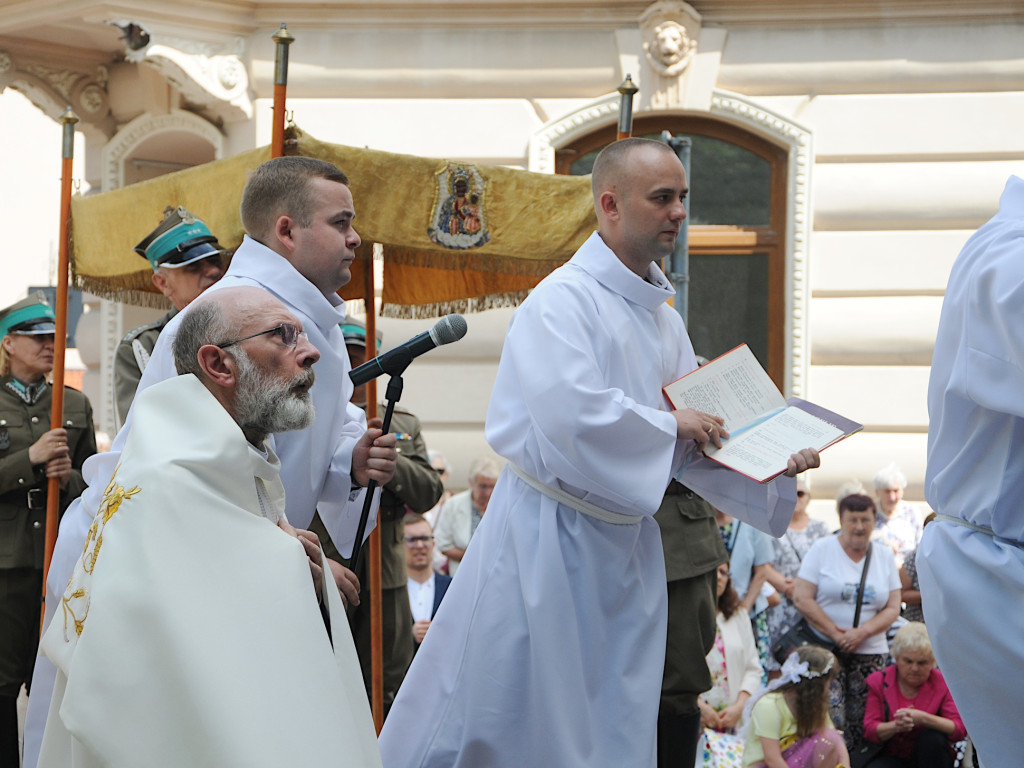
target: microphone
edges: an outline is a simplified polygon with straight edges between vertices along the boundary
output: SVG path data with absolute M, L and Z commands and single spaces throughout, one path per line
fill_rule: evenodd
M 353 383 L 357 387 L 383 374 L 400 375 L 416 357 L 431 350 L 435 347 L 457 341 L 464 337 L 467 331 L 467 321 L 459 314 L 450 314 L 440 320 L 428 331 L 421 333 L 399 346 L 362 364 L 348 373 Z

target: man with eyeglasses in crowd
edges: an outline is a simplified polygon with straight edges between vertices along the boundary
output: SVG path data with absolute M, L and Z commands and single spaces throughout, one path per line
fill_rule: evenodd
M 114 406 L 118 429 L 124 423 L 143 372 L 148 362 L 160 333 L 175 315 L 221 278 L 224 274 L 223 259 L 224 250 L 204 222 L 182 207 L 167 207 L 160 224 L 132 249 L 153 268 L 152 283 L 173 305 L 171 310 L 156 321 L 134 328 L 119 343 L 114 356 Z
M 434 547 L 434 536 L 430 524 L 422 514 L 408 513 L 403 520 L 405 533 L 406 559 L 408 574 L 407 590 L 413 624 L 413 636 L 416 650 L 420 646 L 429 628 L 431 622 L 452 580 L 449 576 L 435 571 L 432 566 Z
M 316 414 L 312 427 L 275 436 L 274 449 L 281 460 L 281 479 L 285 488 L 288 520 L 298 528 L 308 528 L 316 511 L 341 553 L 351 553 L 365 488 L 371 478 L 385 486 L 395 472 L 395 435 L 382 435 L 379 419 L 367 425 L 363 411 L 349 402 L 353 386 L 347 374 L 350 368 L 341 325 L 346 319 L 344 303 L 336 292 L 351 279 L 351 267 L 360 239 L 353 225 L 355 211 L 347 176 L 331 163 L 304 157 L 283 157 L 267 161 L 253 171 L 243 191 L 240 212 L 247 234 L 234 255 L 228 272 L 210 291 L 239 286 L 255 286 L 275 295 L 302 324 L 310 342 L 320 351 L 316 384 L 310 391 Z M 47 583 L 47 614 L 52 616 L 83 545 L 94 513 L 115 470 L 131 421 L 131 413 L 109 451 L 83 468 L 89 486 L 77 507 L 71 507 L 63 520 Z M 176 375 L 170 349 L 185 309 L 173 318 L 160 336 L 139 385 L 139 391 Z M 26 737 L 25 766 L 33 766 L 46 715 L 45 703 L 30 703 Z M 339 563 L 329 563 L 344 597 L 350 603 L 358 604 L 359 580 Z M 37 680 L 54 678 L 54 669 L 42 659 L 37 660 Z M 367 533 L 377 521 L 370 519 Z M 49 700 L 48 692 L 38 698 Z

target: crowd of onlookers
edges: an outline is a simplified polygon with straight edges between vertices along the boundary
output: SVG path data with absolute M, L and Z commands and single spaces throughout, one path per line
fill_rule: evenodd
M 876 474 L 871 494 L 857 481 L 845 484 L 837 497 L 838 531 L 809 515 L 810 491 L 804 479 L 798 480 L 796 508 L 787 531 L 776 539 L 719 511 L 716 521 L 730 560 L 718 568 L 718 611 L 716 643 L 706 658 L 714 685 L 699 701 L 704 735 L 697 762 L 707 766 L 827 766 L 846 765 L 897 768 L 901 766 L 955 766 L 964 757 L 965 729 L 932 654 L 914 565 L 916 549 L 927 520 L 918 508 L 902 499 L 907 480 L 892 464 Z M 470 466 L 467 490 L 452 496 L 448 491 L 426 515 L 406 515 L 405 535 L 414 638 L 418 648 L 482 517 L 500 469 L 491 459 L 479 459 Z M 442 454 L 430 451 L 431 463 L 447 483 L 451 470 Z M 809 690 L 823 690 L 822 723 L 813 724 L 816 705 Z M 773 701 L 794 719 L 779 721 L 765 711 Z M 771 732 L 788 727 L 794 732 L 788 738 Z M 803 717 L 808 732 L 797 738 Z M 772 741 L 779 743 L 777 764 Z
M 964 754 L 965 728 L 932 654 L 914 566 L 915 552 L 926 521 L 921 511 L 902 500 L 907 478 L 893 465 L 875 475 L 873 495 L 856 482 L 844 485 L 837 499 L 839 529 L 834 532 L 807 513 L 811 495 L 806 482 L 798 481 L 796 508 L 788 530 L 778 540 L 721 513 L 717 522 L 731 561 L 719 569 L 718 638 L 707 660 L 715 684 L 700 702 L 706 739 L 697 763 L 709 766 L 825 766 L 848 765 L 884 768 L 903 766 L 953 766 Z M 770 717 L 771 728 L 754 716 L 766 691 L 785 690 L 797 729 L 796 690 L 825 675 L 828 721 L 807 727 L 818 734 L 818 747 L 801 756 L 793 741 L 774 753 L 761 747 L 780 724 Z M 813 659 L 790 655 L 803 646 L 817 646 L 831 653 L 815 673 Z M 823 735 L 825 726 L 843 734 L 843 747 L 834 749 Z

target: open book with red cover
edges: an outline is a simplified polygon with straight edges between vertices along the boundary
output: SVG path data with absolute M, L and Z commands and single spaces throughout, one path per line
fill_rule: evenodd
M 662 389 L 674 409 L 693 409 L 724 418 L 724 429 L 731 435 L 720 449 L 709 443 L 704 452 L 707 457 L 761 483 L 767 482 L 785 472 L 791 455 L 807 447 L 821 451 L 863 428 L 860 424 L 822 407 L 796 397 L 785 399 L 747 345 L 742 344 Z

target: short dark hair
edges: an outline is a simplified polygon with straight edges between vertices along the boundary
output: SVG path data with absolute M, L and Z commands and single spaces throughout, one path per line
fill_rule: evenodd
M 601 193 L 605 191 L 615 178 L 620 175 L 627 162 L 628 156 L 634 151 L 647 147 L 668 153 L 673 157 L 677 157 L 674 151 L 665 143 L 649 139 L 631 137 L 614 142 L 602 149 L 595 160 L 592 172 L 592 190 L 596 202 Z
M 321 178 L 348 186 L 349 178 L 333 164 L 319 159 L 297 156 L 290 156 L 271 159 L 257 167 L 250 176 L 243 191 L 240 209 L 240 217 L 247 232 L 257 240 L 265 242 L 275 221 L 282 215 L 287 215 L 295 219 L 302 227 L 309 227 L 316 209 L 317 199 L 311 189 L 310 180 Z
M 411 512 L 407 512 L 402 519 L 403 526 L 419 523 L 425 523 L 433 529 L 426 517 L 419 513 Z
M 838 506 L 839 517 L 841 518 L 844 511 L 860 512 L 871 511 L 873 515 L 878 515 L 874 501 L 868 496 L 864 494 L 851 494 L 840 500 Z

